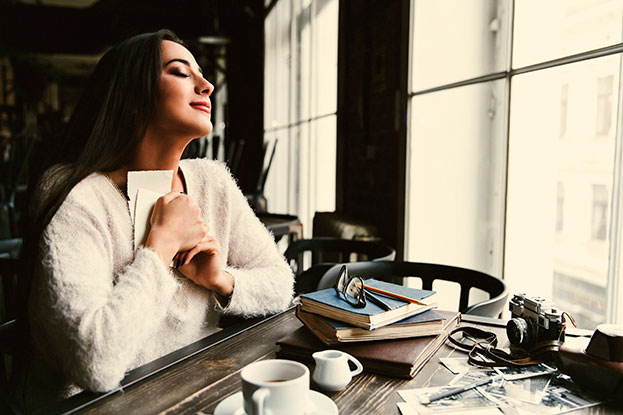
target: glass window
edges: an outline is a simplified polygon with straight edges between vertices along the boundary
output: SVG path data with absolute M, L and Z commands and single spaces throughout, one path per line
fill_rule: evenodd
M 591 236 L 593 240 L 605 241 L 607 234 L 607 226 L 608 200 L 607 185 L 598 184 L 592 186 L 592 198 L 593 202 L 592 207 L 592 217 Z
M 416 91 L 506 70 L 508 55 L 507 43 L 509 24 L 510 0 L 443 0 L 412 1 L 413 13 L 411 59 L 412 90 Z
M 564 206 L 564 185 L 562 182 L 558 182 L 557 185 L 556 211 L 556 224 L 555 228 L 556 232 L 563 232 Z
M 339 0 L 279 0 L 265 20 L 265 109 L 264 136 L 266 141 L 278 137 L 276 153 L 267 181 L 265 192 L 270 212 L 296 214 L 303 222 L 306 237 L 311 235 L 313 214 L 320 210 L 335 210 L 337 75 L 338 18 Z
M 563 84 L 561 87 L 561 91 L 560 114 L 560 138 L 564 138 L 566 134 L 567 122 L 567 112 L 568 90 L 568 84 Z
M 504 274 L 512 292 L 533 292 L 538 286 L 538 294 L 553 300 L 587 327 L 596 322 L 595 316 L 601 312 L 600 322 L 604 321 L 604 307 L 609 265 L 609 247 L 607 243 L 608 209 L 614 171 L 615 135 L 603 140 L 596 140 L 591 120 L 595 110 L 596 74 L 610 73 L 618 80 L 620 56 L 614 55 L 520 75 L 514 76 L 510 120 L 506 229 L 505 266 Z M 559 130 L 560 89 L 563 84 L 569 85 L 569 99 L 567 105 L 569 116 L 568 140 L 559 140 Z M 564 232 L 557 235 L 552 231 L 562 227 L 562 200 L 564 196 Z
M 596 116 L 597 124 L 596 133 L 599 135 L 606 135 L 610 132 L 612 123 L 612 110 L 613 104 L 612 100 L 613 96 L 613 75 L 609 75 L 604 77 L 599 77 L 597 80 L 597 107 Z
M 413 97 L 411 109 L 411 148 L 409 202 L 408 208 L 409 222 L 407 246 L 409 259 L 424 262 L 433 262 L 466 267 L 498 275 L 501 266 L 502 242 L 499 230 L 503 227 L 504 164 L 505 156 L 505 90 L 503 81 L 495 81 L 421 95 Z
M 623 133 L 621 129 L 621 73 L 623 49 L 623 3 L 619 0 L 537 0 L 469 2 L 469 6 L 454 0 L 412 0 L 412 8 L 408 154 L 406 258 L 410 260 L 445 263 L 477 269 L 504 278 L 511 293 L 524 292 L 549 298 L 575 317 L 581 327 L 592 328 L 603 321 L 623 323 L 623 295 L 620 264 L 623 224 L 621 208 L 623 189 Z M 496 21 L 488 32 L 483 29 L 486 22 Z M 503 58 L 512 51 L 512 59 Z M 449 28 L 459 28 L 451 34 Z
M 512 62 L 514 68 L 522 67 L 571 55 L 621 43 L 623 39 L 623 3 L 619 0 L 604 0 L 600 1 L 586 0 L 522 0 L 514 2 L 513 43 L 513 53 Z

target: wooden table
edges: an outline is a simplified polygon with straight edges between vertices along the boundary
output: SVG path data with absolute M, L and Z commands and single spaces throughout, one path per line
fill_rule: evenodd
M 254 361 L 274 357 L 276 349 L 275 341 L 302 326 L 290 310 L 281 314 L 262 320 L 249 321 L 229 327 L 224 330 L 133 371 L 122 382 L 124 391 L 105 394 L 82 393 L 60 403 L 44 413 L 62 414 L 74 413 L 89 414 L 141 414 L 196 415 L 211 414 L 220 401 L 240 390 L 239 373 L 242 367 Z M 438 363 L 438 358 L 462 354 L 445 344 L 414 379 L 408 380 L 364 373 L 354 378 L 345 391 L 325 394 L 335 401 L 342 415 L 361 414 L 400 414 L 396 403 L 403 401 L 395 391 L 402 389 L 446 384 L 453 376 Z M 610 403 L 598 407 L 572 412 L 579 414 L 622 414 L 621 403 Z M 486 325 L 488 330 L 503 333 L 503 320 L 472 318 L 479 326 Z

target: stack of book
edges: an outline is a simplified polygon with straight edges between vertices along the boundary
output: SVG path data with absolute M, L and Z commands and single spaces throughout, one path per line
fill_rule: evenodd
M 386 304 L 387 309 L 367 300 L 365 308 L 355 308 L 347 302 L 332 288 L 301 295 L 296 314 L 305 326 L 290 335 L 278 340 L 278 356 L 311 362 L 311 355 L 316 351 L 329 348 L 342 350 L 358 358 L 362 363 L 365 371 L 407 378 L 412 378 L 445 341 L 449 332 L 460 323 L 460 312 L 435 311 L 435 291 L 416 289 L 368 278 L 365 282 L 366 288 L 372 290 Z

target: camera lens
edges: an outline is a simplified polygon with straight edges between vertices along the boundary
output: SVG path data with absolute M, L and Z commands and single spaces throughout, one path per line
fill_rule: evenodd
M 530 340 L 530 333 L 528 324 L 525 319 L 521 318 L 513 318 L 508 321 L 506 328 L 507 335 L 509 340 L 512 344 L 518 345 L 522 345 L 529 344 Z

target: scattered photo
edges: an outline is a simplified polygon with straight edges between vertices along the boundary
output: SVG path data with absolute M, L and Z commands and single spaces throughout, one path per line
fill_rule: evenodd
M 484 391 L 481 392 L 491 400 L 499 404 L 499 408 L 504 415 L 529 415 L 540 414 L 547 415 L 552 414 L 555 412 L 550 412 L 545 408 L 538 404 L 533 404 L 523 401 L 516 400 L 502 395 L 489 394 Z
M 456 387 L 470 385 L 480 383 L 498 375 L 494 370 L 482 369 L 473 369 L 470 371 L 461 373 L 454 377 L 448 384 Z
M 506 368 L 496 368 L 495 370 L 502 374 L 506 380 L 510 380 L 521 379 L 555 373 L 556 369 L 544 363 L 539 364 L 515 368 L 510 367 Z
M 421 403 L 431 396 L 454 388 L 457 386 L 445 386 L 441 387 L 425 388 L 416 389 L 402 390 L 397 393 L 414 409 L 419 413 L 434 413 L 450 411 L 457 411 L 470 410 L 482 408 L 496 408 L 498 404 L 488 399 L 475 389 L 469 390 L 434 401 L 428 404 Z
M 484 408 L 476 410 L 464 410 L 443 412 L 443 415 L 502 415 L 502 412 L 499 411 L 498 408 Z M 420 415 L 417 411 L 406 402 L 398 402 L 397 405 L 400 411 L 401 415 Z
M 469 363 L 467 356 L 462 357 L 444 358 L 439 359 L 440 363 L 444 366 L 451 372 L 456 375 L 459 374 L 474 370 L 482 370 L 493 371 L 493 369 L 480 367 Z
M 509 380 L 504 380 L 501 382 L 496 382 L 482 387 L 487 393 L 504 396 L 516 400 L 535 404 L 539 404 L 546 393 L 552 377 L 552 375 L 539 376 L 521 379 Z
M 501 410 L 505 415 L 543 414 L 550 415 L 565 413 L 579 409 L 597 405 L 605 401 L 585 391 L 579 391 L 576 385 L 571 382 L 566 375 L 559 374 L 552 377 L 551 381 L 544 394 L 541 400 L 538 404 L 528 402 L 528 401 L 505 395 L 498 394 L 497 391 L 481 389 L 481 393 L 491 400 L 498 403 Z M 529 379 L 523 379 L 524 382 Z M 519 380 L 512 382 L 521 382 Z
M 594 406 L 599 404 L 605 402 L 605 399 L 596 396 L 589 392 L 579 389 L 577 385 L 571 381 L 569 377 L 563 374 L 558 374 L 552 381 L 547 393 L 542 400 L 541 405 L 555 409 L 560 413 L 572 410 Z
M 456 375 L 462 373 L 466 372 L 475 367 L 468 363 L 468 359 L 465 357 L 461 357 L 445 358 L 441 357 L 443 358 L 439 358 L 440 363 L 444 366 L 451 372 Z

